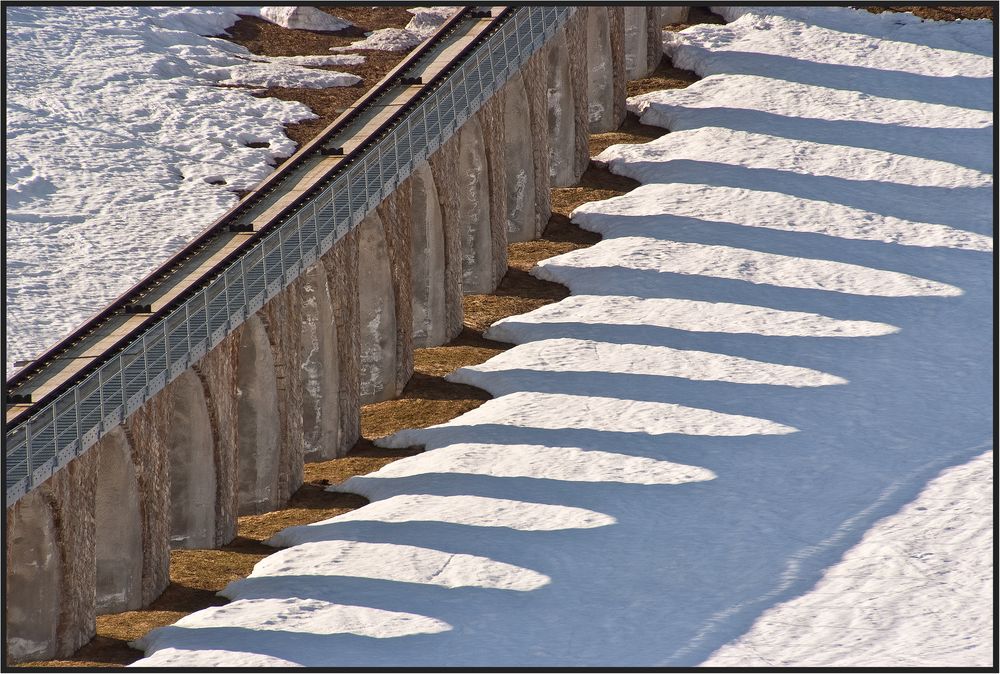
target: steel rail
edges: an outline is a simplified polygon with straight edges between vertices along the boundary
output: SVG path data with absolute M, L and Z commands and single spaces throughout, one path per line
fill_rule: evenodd
M 569 7 L 507 8 L 494 18 L 473 7 L 460 12 L 323 133 L 182 251 L 151 275 L 102 312 L 108 322 L 125 320 L 108 338 L 118 338 L 99 353 L 79 356 L 91 360 L 19 412 L 9 416 L 4 458 L 7 506 L 80 454 L 201 357 L 294 279 L 354 226 L 409 175 L 416 163 L 426 158 L 460 127 L 576 10 Z M 247 229 L 245 219 L 274 193 L 295 193 L 291 181 L 314 161 L 306 191 L 282 205 L 276 203 Z M 156 310 L 144 303 L 181 270 L 195 281 L 164 301 Z M 102 327 L 98 324 L 88 331 L 82 329 L 46 354 L 54 364 Z M 430 73 L 452 46 L 461 46 L 462 35 L 473 37 L 414 93 L 413 72 Z M 8 382 L 8 403 L 13 383 L 29 384 L 46 370 L 39 366 Z M 329 144 L 342 137 L 357 145 L 337 158 Z

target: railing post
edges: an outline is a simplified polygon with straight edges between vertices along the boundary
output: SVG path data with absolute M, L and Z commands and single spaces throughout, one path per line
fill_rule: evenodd
M 32 440 L 31 423 L 29 419 L 25 424 L 25 452 L 26 474 L 27 479 L 26 486 L 26 491 L 34 487 L 32 452 L 33 445 Z
M 127 409 L 128 397 L 126 386 L 126 368 L 123 354 L 119 354 L 117 357 L 119 364 L 119 376 L 122 395 L 122 403 L 123 413 Z
M 52 443 L 53 453 L 52 461 L 54 470 L 57 460 L 57 455 L 59 451 L 58 428 L 58 412 L 56 404 L 54 400 L 50 405 L 52 410 L 52 419 L 51 423 L 52 427 Z
M 74 408 L 76 428 L 77 445 L 76 450 L 76 454 L 80 454 L 83 450 L 83 433 L 80 406 L 80 390 L 78 386 L 73 388 L 74 402 Z
M 97 390 L 100 413 L 100 419 L 98 425 L 98 434 L 99 436 L 103 434 L 103 429 L 102 427 L 106 416 L 104 395 L 103 378 L 103 372 L 104 366 L 98 369 L 98 385 Z
M 190 316 L 190 299 L 183 304 L 185 316 L 184 322 L 187 342 L 185 351 L 186 355 L 186 359 L 189 359 L 192 348 L 192 346 Z
M 146 332 L 141 335 L 142 350 L 143 352 L 143 371 L 146 390 L 144 393 L 144 397 L 148 392 L 150 381 L 150 375 L 148 363 L 148 351 L 146 337 Z

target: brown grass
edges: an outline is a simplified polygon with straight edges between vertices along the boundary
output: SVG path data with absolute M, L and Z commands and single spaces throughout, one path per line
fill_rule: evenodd
M 926 6 L 922 5 L 902 6 L 869 6 L 855 5 L 854 8 L 867 10 L 868 12 L 877 14 L 885 12 L 907 12 L 926 20 L 953 21 L 958 19 L 989 20 L 994 20 L 995 5 L 949 6 Z
M 334 33 L 287 29 L 254 17 L 244 16 L 222 36 L 245 47 L 253 53 L 271 56 L 330 54 L 329 47 L 348 45 L 362 37 L 363 32 L 386 27 L 403 28 L 412 16 L 401 7 L 337 7 L 320 9 L 352 22 L 357 27 Z M 365 62 L 356 66 L 316 66 L 317 68 L 351 73 L 362 77 L 361 83 L 348 87 L 334 87 L 326 89 L 308 89 L 273 87 L 263 90 L 254 90 L 253 95 L 302 102 L 319 117 L 286 126 L 286 134 L 300 146 L 311 140 L 334 121 L 338 116 L 378 82 L 406 56 L 407 51 L 393 52 L 370 50 L 357 50 L 365 58 Z

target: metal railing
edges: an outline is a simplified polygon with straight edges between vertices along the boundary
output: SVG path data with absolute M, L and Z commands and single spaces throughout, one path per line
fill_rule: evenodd
M 209 351 L 297 277 L 365 217 L 411 173 L 415 166 L 436 150 L 508 80 L 540 48 L 575 11 L 573 7 L 521 7 L 499 16 L 495 30 L 449 69 L 444 77 L 426 86 L 419 101 L 379 130 L 379 140 L 337 168 L 320 191 L 298 208 L 219 273 L 204 280 L 198 291 L 158 320 L 105 363 L 30 416 L 7 430 L 5 456 L 6 504 L 7 508 L 86 450 Z

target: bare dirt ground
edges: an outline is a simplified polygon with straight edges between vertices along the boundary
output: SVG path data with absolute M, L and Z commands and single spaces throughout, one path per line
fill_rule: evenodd
M 379 28 L 403 28 L 413 16 L 402 7 L 384 6 L 378 7 L 339 6 L 320 9 L 352 23 L 354 27 L 333 33 L 286 29 L 254 17 L 245 16 L 221 36 L 245 47 L 253 53 L 269 56 L 330 55 L 329 47 L 345 46 L 362 38 L 364 33 Z M 317 114 L 317 118 L 286 126 L 286 134 L 301 147 L 329 125 L 348 107 L 370 89 L 406 56 L 407 51 L 392 52 L 373 50 L 359 50 L 352 52 L 365 56 L 365 62 L 356 66 L 317 66 L 317 68 L 350 73 L 360 76 L 362 81 L 350 87 L 336 87 L 325 89 L 310 89 L 273 87 L 260 91 L 255 91 L 254 95 L 301 102 Z
M 900 6 L 878 6 L 852 5 L 852 7 L 877 14 L 885 12 L 908 12 L 926 20 L 951 21 L 959 19 L 967 19 L 978 20 L 982 19 L 995 20 L 996 5 L 935 6 L 916 5 Z
M 275 550 L 262 542 L 285 527 L 321 521 L 357 508 L 368 502 L 359 495 L 325 492 L 327 486 L 340 483 L 354 475 L 368 474 L 395 460 L 418 453 L 420 449 L 386 450 L 374 446 L 373 440 L 405 428 L 424 427 L 447 421 L 480 405 L 491 396 L 479 388 L 444 381 L 444 376 L 460 367 L 484 362 L 512 345 L 483 338 L 484 329 L 500 318 L 523 313 L 568 296 L 566 287 L 534 278 L 528 272 L 538 261 L 596 243 L 600 236 L 575 227 L 568 216 L 580 204 L 624 194 L 639 184 L 592 164 L 576 187 L 552 189 L 552 215 L 542 239 L 509 245 L 509 270 L 496 291 L 488 295 L 465 296 L 463 333 L 444 346 L 415 350 L 415 372 L 399 399 L 364 406 L 361 419 L 362 438 L 344 458 L 305 465 L 304 483 L 283 510 L 239 518 L 237 539 L 217 550 L 176 550 L 171 553 L 170 586 L 146 609 L 97 617 L 97 636 L 70 659 L 29 663 L 23 666 L 88 668 L 125 666 L 141 658 L 142 653 L 129 647 L 128 642 L 197 610 L 227 602 L 215 594 L 230 582 L 247 576 L 256 563 Z M 405 53 L 363 52 L 369 59 L 362 66 L 337 68 L 366 78 L 359 86 L 326 90 L 270 90 L 267 94 L 305 102 L 322 118 L 290 127 L 285 131 L 300 144 L 310 140 L 339 114 L 336 110 L 352 103 L 404 57 Z M 230 30 L 231 38 L 256 53 L 271 55 L 298 55 L 328 53 L 328 47 L 346 44 L 360 35 L 356 29 L 333 34 L 289 30 L 247 17 Z M 338 7 L 324 9 L 371 31 L 376 27 L 402 27 L 411 16 L 399 7 Z M 590 136 L 591 156 L 613 144 L 649 142 L 665 132 L 660 128 L 642 125 L 631 113 L 618 131 Z M 628 96 L 668 88 L 682 88 L 699 79 L 692 72 L 675 69 L 667 58 L 650 77 L 628 83 Z M 925 18 L 992 18 L 992 6 L 950 7 L 921 8 L 875 7 L 868 11 L 911 11 Z M 722 23 L 721 17 L 695 6 L 687 22 L 668 27 L 677 30 L 699 23 Z

